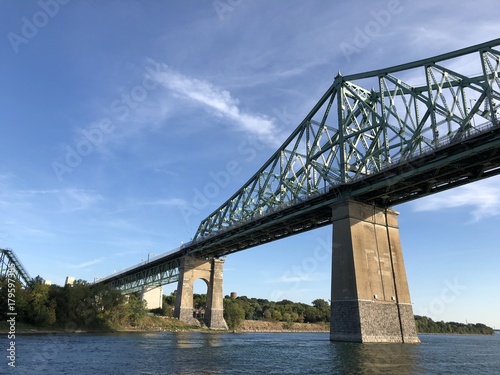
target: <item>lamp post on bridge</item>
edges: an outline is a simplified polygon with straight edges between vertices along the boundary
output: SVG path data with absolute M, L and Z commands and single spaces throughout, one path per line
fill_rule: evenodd
M 151 253 L 148 253 L 147 258 L 147 262 L 148 264 L 150 259 L 150 255 L 151 255 L 155 256 L 156 254 L 149 252 Z

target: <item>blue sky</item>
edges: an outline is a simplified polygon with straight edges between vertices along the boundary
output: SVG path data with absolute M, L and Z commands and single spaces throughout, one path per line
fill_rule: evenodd
M 378 2 L 272 1 L 68 1 L 42 0 L 38 2 L 2 2 L 0 14 L 0 104 L 0 246 L 13 248 L 30 273 L 61 284 L 68 275 L 90 281 L 174 248 L 191 239 L 200 221 L 233 194 L 276 150 L 328 88 L 338 71 L 348 74 L 392 66 L 494 39 L 500 36 L 496 2 L 448 2 L 395 0 Z M 500 220 L 500 178 L 494 178 L 396 207 L 400 213 L 401 237 L 415 313 L 443 320 L 482 322 L 500 328 L 500 270 L 498 235 Z M 224 291 L 256 297 L 310 302 L 317 298 L 330 299 L 331 228 L 327 227 L 226 257 Z M 196 282 L 196 291 L 205 292 L 202 281 Z M 165 287 L 168 294 L 176 285 Z

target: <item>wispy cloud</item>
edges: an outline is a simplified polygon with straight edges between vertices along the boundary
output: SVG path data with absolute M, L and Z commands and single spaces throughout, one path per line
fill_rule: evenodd
M 42 207 L 46 210 L 50 209 L 54 211 L 59 211 L 64 213 L 82 210 L 90 209 L 97 203 L 102 200 L 102 196 L 93 190 L 78 189 L 74 188 L 60 189 L 17 189 L 9 184 L 0 184 L 0 205 L 9 206 L 21 206 L 32 207 L 33 211 L 37 207 Z
M 60 199 L 62 206 L 62 210 L 65 212 L 72 211 L 76 211 L 88 209 L 93 206 L 102 199 L 102 196 L 93 191 L 88 191 L 77 189 L 68 189 L 61 192 Z
M 77 264 L 67 264 L 65 265 L 69 268 L 76 269 L 81 269 L 85 268 L 101 263 L 106 259 L 104 258 L 98 258 L 93 260 L 84 262 Z
M 297 272 L 293 273 L 291 272 L 287 272 L 282 275 L 278 278 L 269 280 L 269 283 L 291 283 L 312 282 L 317 281 L 324 280 L 328 279 L 329 275 L 325 275 L 320 273 L 307 273 Z
M 307 281 L 312 281 L 315 279 L 311 276 L 313 275 L 306 274 L 302 274 L 304 275 L 284 275 L 278 280 L 279 282 L 288 283 L 293 283 Z
M 435 211 L 454 208 L 467 207 L 471 208 L 472 221 L 476 222 L 484 218 L 495 216 L 500 216 L 500 187 L 498 178 L 489 179 L 481 181 L 432 196 L 420 200 L 413 205 L 415 211 Z
M 184 199 L 176 198 L 172 198 L 168 199 L 162 199 L 151 201 L 140 202 L 136 202 L 135 205 L 150 206 L 163 206 L 178 207 L 182 207 L 186 205 L 187 203 Z
M 114 253 L 113 256 L 114 257 L 121 257 L 130 255 L 141 254 L 145 251 L 142 250 L 129 250 L 131 251 L 126 251 Z
M 262 140 L 271 144 L 276 144 L 276 126 L 273 118 L 264 115 L 251 113 L 241 109 L 238 99 L 234 98 L 229 91 L 220 88 L 208 81 L 186 76 L 164 64 L 161 64 L 161 70 L 155 74 L 155 79 L 166 88 L 175 94 L 205 108 L 214 115 L 234 123 L 243 131 L 259 137 Z

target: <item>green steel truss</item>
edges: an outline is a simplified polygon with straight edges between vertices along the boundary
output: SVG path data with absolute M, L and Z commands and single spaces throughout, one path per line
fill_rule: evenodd
M 19 281 L 25 286 L 26 286 L 30 283 L 32 279 L 20 261 L 17 257 L 12 249 L 0 249 L 0 277 L 7 277 L 9 273 L 9 268 L 12 264 L 14 273 Z
M 160 259 L 159 261 L 142 263 L 125 270 L 121 271 L 117 274 L 96 280 L 97 283 L 109 284 L 118 289 L 125 294 L 142 291 L 144 286 L 153 287 L 173 283 L 178 281 L 179 273 L 180 258 L 169 260 Z
M 338 75 L 329 89 L 285 142 L 247 183 L 201 223 L 192 241 L 177 249 L 98 281 L 114 285 L 125 293 L 136 291 L 147 285 L 159 285 L 178 281 L 180 258 L 186 255 L 205 258 L 220 257 L 255 246 L 323 226 L 331 223 L 331 204 L 343 199 L 354 199 L 381 207 L 387 207 L 495 175 L 500 174 L 500 56 L 498 39 L 486 43 L 432 58 L 382 70 L 347 76 Z
M 340 195 L 343 187 L 378 175 L 398 164 L 410 162 L 448 146 L 460 142 L 499 125 L 500 95 L 500 38 L 486 43 L 432 58 L 377 71 L 347 76 L 338 75 L 328 90 L 286 141 L 251 179 L 221 206 L 201 222 L 193 240 L 199 241 L 285 209 L 325 193 L 331 194 L 338 190 Z

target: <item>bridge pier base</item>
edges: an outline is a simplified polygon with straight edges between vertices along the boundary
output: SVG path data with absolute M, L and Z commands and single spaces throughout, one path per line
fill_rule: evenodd
M 397 219 L 398 213 L 392 210 L 368 205 L 353 201 L 332 205 L 333 237 L 331 307 L 331 319 L 330 340 L 335 341 L 366 342 L 383 342 L 416 343 L 420 342 L 417 334 L 403 259 Z
M 224 260 L 216 259 L 201 259 L 189 256 L 185 256 L 181 261 L 179 269 L 179 277 L 174 314 L 174 317 L 188 324 L 199 325 L 199 321 L 193 317 L 193 290 L 194 282 L 198 279 L 204 280 L 207 285 L 207 305 L 205 311 L 204 322 L 206 326 L 212 329 L 227 329 L 227 325 L 223 316 L 223 268 Z

